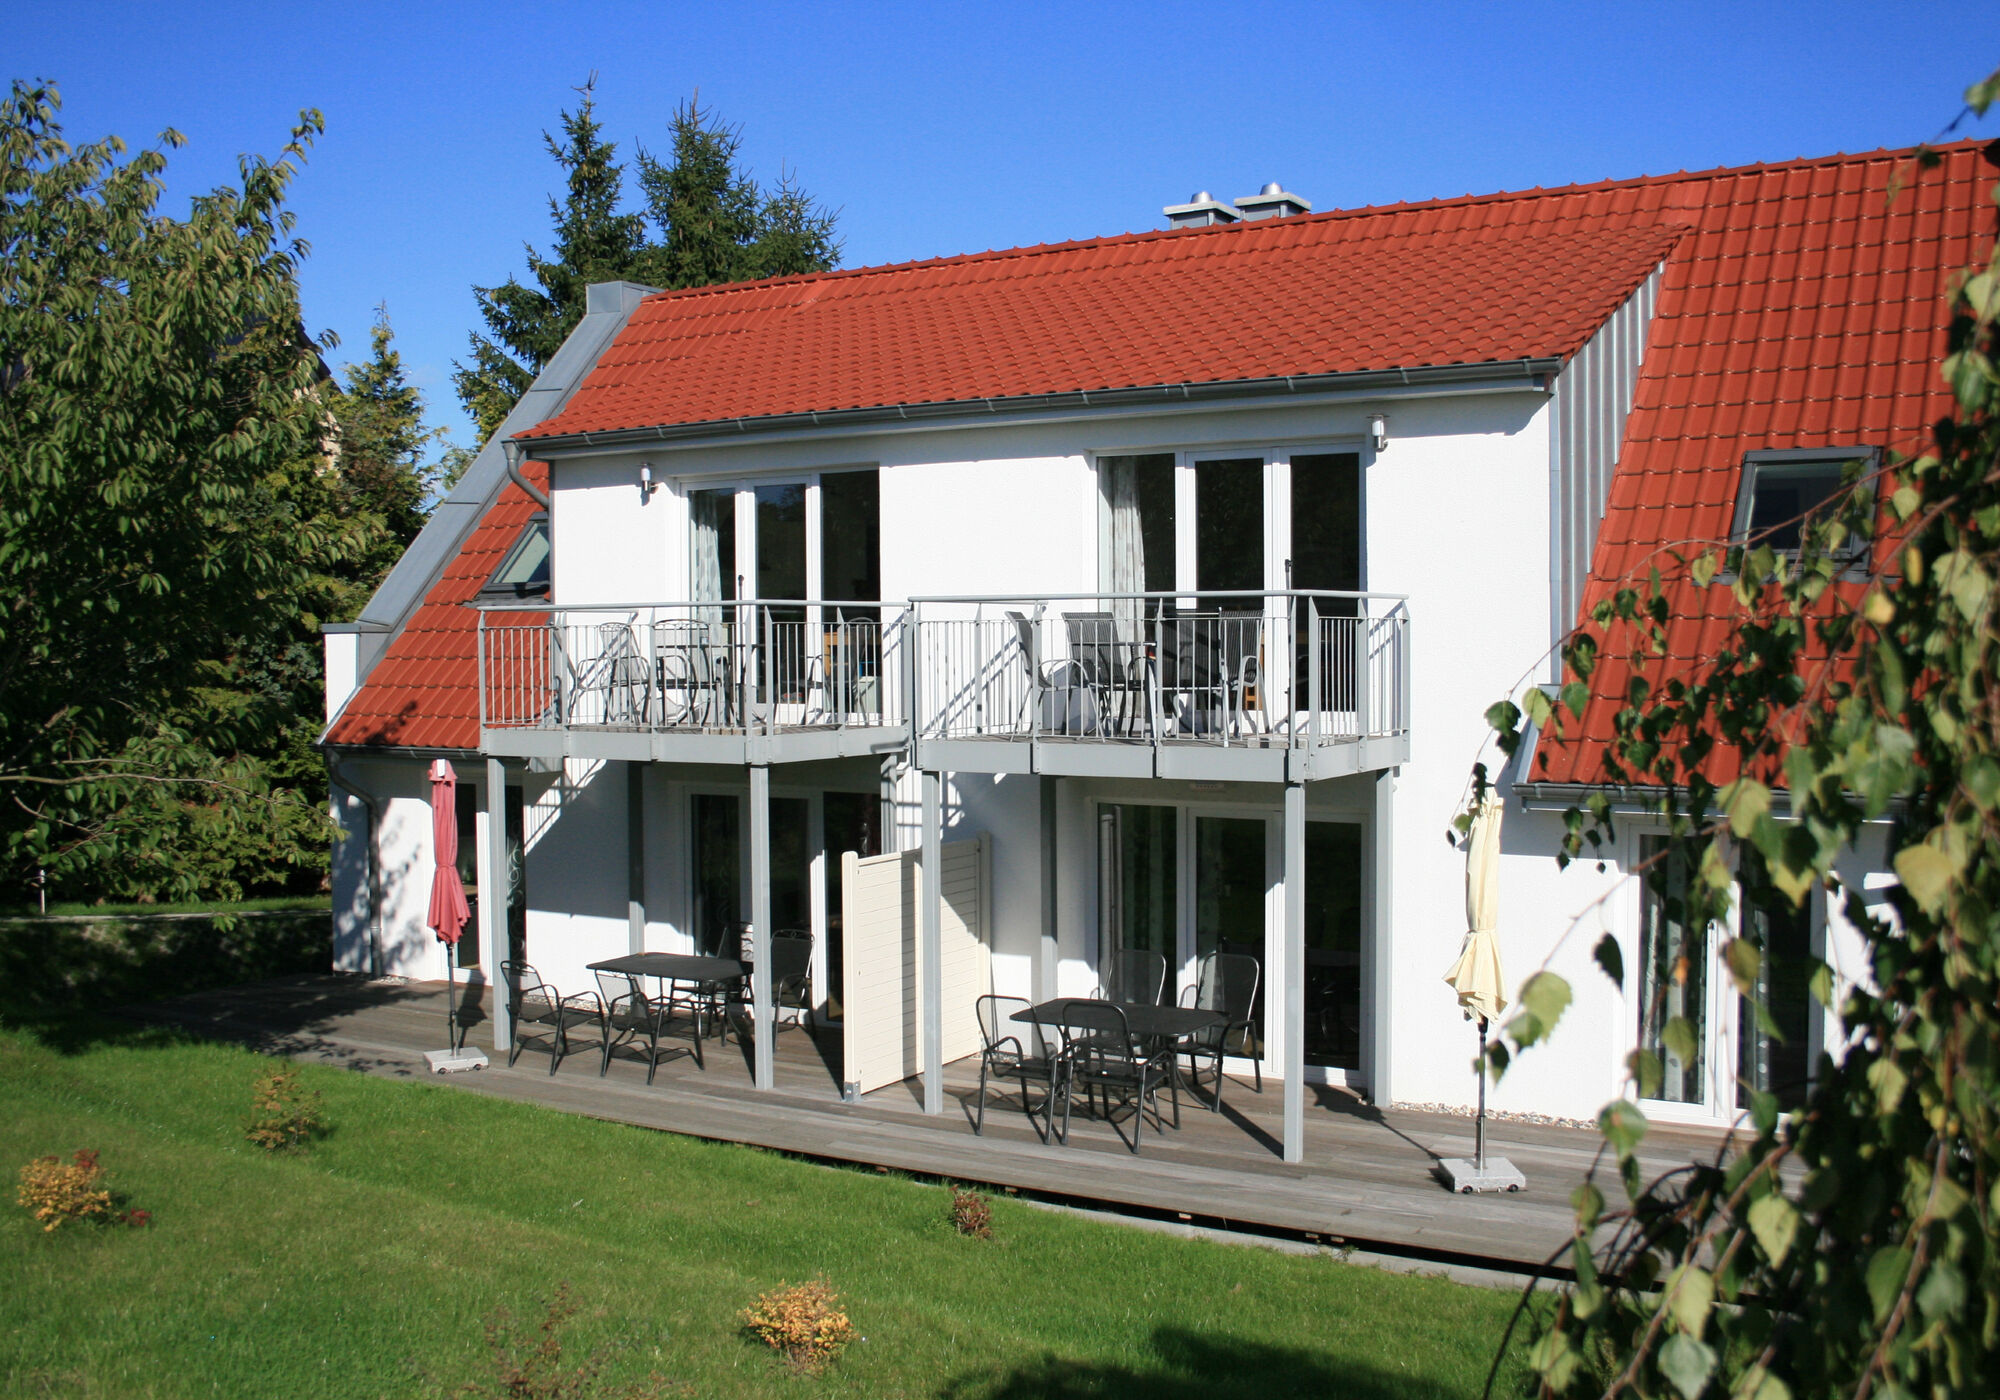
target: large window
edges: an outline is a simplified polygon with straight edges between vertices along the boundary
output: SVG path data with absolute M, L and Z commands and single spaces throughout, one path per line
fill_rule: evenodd
M 1662 1067 L 1661 1100 L 1695 1104 L 1707 1102 L 1704 1080 L 1709 1038 L 1707 999 L 1709 961 L 1707 928 L 1691 926 L 1687 911 L 1688 869 L 1677 850 L 1670 852 L 1665 838 L 1647 836 L 1642 843 L 1642 855 L 1649 863 L 1642 898 L 1639 981 L 1641 1045 L 1657 1056 Z M 1677 1020 L 1685 1021 L 1689 1036 L 1669 1035 L 1668 1028 Z
M 1738 1075 L 1747 1090 L 1773 1093 L 1783 1109 L 1803 1104 L 1813 1066 L 1811 975 L 1813 965 L 1811 900 L 1795 905 L 1772 885 L 1759 852 L 1746 846 L 1741 871 L 1741 936 L 1760 950 L 1760 969 L 1749 996 L 1738 1000 Z

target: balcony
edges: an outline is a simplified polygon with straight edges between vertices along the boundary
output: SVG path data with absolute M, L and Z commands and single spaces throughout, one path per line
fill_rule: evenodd
M 1379 770 L 1408 761 L 1410 701 L 1409 615 L 1405 598 L 1380 594 L 1274 591 L 1218 593 L 925 598 L 911 604 L 917 681 L 914 708 L 918 764 L 926 769 L 1234 781 L 1305 781 Z
M 805 761 L 900 751 L 908 745 L 905 608 L 898 603 L 758 600 L 556 607 L 510 604 L 480 606 L 478 631 L 479 713 L 483 751 L 498 756 L 737 764 Z

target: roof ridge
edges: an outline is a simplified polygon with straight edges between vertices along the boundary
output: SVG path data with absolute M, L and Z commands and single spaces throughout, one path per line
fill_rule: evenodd
M 1991 144 L 1986 138 L 1967 138 L 1954 142 L 1848 152 L 1653 175 L 1628 176 L 1549 187 L 1448 196 L 1330 210 L 1282 219 L 1184 229 L 1155 229 L 954 254 L 896 262 L 666 290 L 644 298 L 646 304 L 739 292 L 747 289 L 820 284 L 841 280 L 918 271 L 977 262 L 998 262 L 1168 239 L 1223 236 L 1411 212 L 1483 205 L 1515 200 L 1562 197 L 1652 185 L 1667 185 L 1827 166 L 1865 163 L 1912 155 L 1920 148 L 1947 155 Z

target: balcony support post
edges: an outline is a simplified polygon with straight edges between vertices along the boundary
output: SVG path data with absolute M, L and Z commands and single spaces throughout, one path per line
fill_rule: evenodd
M 512 887 L 507 828 L 506 771 L 504 762 L 495 756 L 486 758 L 486 849 L 477 898 L 483 956 L 490 960 L 488 977 L 495 1059 L 507 1053 L 512 1041 L 511 1012 L 506 981 L 500 967 L 516 955 L 511 943 L 510 915 Z
M 1304 1018 L 1305 966 L 1303 936 L 1305 880 L 1305 789 L 1303 783 L 1291 780 L 1284 789 L 1283 828 L 1284 927 L 1282 941 L 1284 1002 L 1283 1009 L 1283 1161 L 1296 1164 L 1304 1160 Z
M 942 773 L 932 768 L 922 771 L 922 846 L 920 875 L 921 919 L 919 961 L 920 1030 L 924 1113 L 940 1116 L 944 1110 L 942 1023 L 941 918 Z
M 1366 955 L 1367 995 L 1364 1002 L 1368 1086 L 1371 1099 L 1378 1107 L 1392 1104 L 1391 1053 L 1393 864 L 1392 853 L 1394 769 L 1377 772 L 1374 777 L 1368 847 L 1371 926 Z
M 644 791 L 646 765 L 628 761 L 625 765 L 627 778 L 626 790 L 628 861 L 628 952 L 636 954 L 645 952 L 646 909 Z
M 1058 778 L 1042 774 L 1037 779 L 1039 786 L 1041 917 L 1040 955 L 1037 961 L 1037 1001 L 1048 1001 L 1057 996 L 1060 949 L 1058 926 L 1059 841 L 1058 836 Z
M 751 895 L 753 1035 L 753 1076 L 756 1089 L 768 1091 L 774 1087 L 774 1039 L 776 1024 L 772 999 L 771 956 L 770 772 L 766 764 L 755 764 L 750 767 L 750 817 Z

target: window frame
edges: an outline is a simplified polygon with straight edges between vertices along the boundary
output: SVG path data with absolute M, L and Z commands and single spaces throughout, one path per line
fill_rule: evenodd
M 551 599 L 554 591 L 554 554 L 549 512 L 537 511 L 521 528 L 498 563 L 480 587 L 479 597 L 486 600 L 499 599 L 524 600 L 534 598 Z M 521 584 L 503 584 L 498 580 L 516 561 L 532 532 L 539 530 L 547 546 L 548 582 L 540 589 L 531 589 Z
M 1806 468 L 1830 467 L 1843 474 L 1849 463 L 1862 462 L 1864 477 L 1878 469 L 1882 452 L 1875 446 L 1746 450 L 1739 469 L 1739 483 L 1729 538 L 1730 545 L 1750 549 L 1749 536 L 1758 480 L 1770 468 L 1772 476 L 1781 479 L 1788 475 L 1803 475 Z M 1852 540 L 1835 555 L 1844 561 L 1848 572 L 1865 567 L 1869 553 L 1866 541 Z M 1796 560 L 1800 550 L 1772 547 L 1775 555 Z

